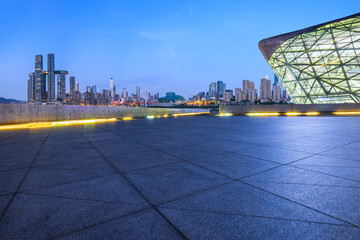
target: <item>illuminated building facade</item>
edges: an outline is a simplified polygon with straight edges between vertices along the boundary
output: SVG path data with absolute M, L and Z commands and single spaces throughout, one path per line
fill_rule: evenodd
M 209 87 L 209 97 L 213 99 L 217 98 L 216 97 L 216 82 L 212 82 Z
M 55 70 L 55 60 L 54 54 L 48 54 L 47 65 L 47 71 L 43 71 L 43 55 L 35 55 L 35 71 L 29 74 L 28 85 L 28 102 L 44 102 L 46 101 L 51 102 L 55 101 L 55 75 L 58 75 L 58 85 L 57 98 L 64 100 L 66 99 L 65 82 L 65 75 L 69 73 L 64 70 Z M 48 82 L 46 85 L 46 77 Z
M 75 78 L 74 76 L 70 76 L 70 92 L 71 100 L 74 101 L 75 99 L 75 89 L 76 91 L 75 84 Z
M 344 103 L 360 103 L 360 13 L 297 31 L 262 40 L 259 44 L 259 48 L 267 61 L 292 99 L 294 103 L 301 104 Z
M 65 71 L 59 71 L 59 74 L 57 78 L 58 85 L 57 94 L 57 99 L 62 101 L 66 100 L 66 76 L 67 72 Z
M 39 101 L 46 100 L 46 87 L 45 76 L 43 73 L 43 56 L 41 55 L 36 55 L 35 58 L 35 74 L 34 72 L 35 78 L 35 101 Z
M 47 71 L 48 89 L 48 100 L 50 101 L 54 101 L 55 99 L 55 63 L 54 54 L 48 54 L 47 59 Z

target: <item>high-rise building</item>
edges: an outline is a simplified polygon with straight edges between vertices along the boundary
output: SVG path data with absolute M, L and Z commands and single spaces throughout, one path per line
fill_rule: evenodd
M 233 90 L 226 90 L 224 93 L 224 102 L 230 103 L 233 96 Z
M 212 82 L 211 84 L 210 82 L 209 91 L 209 97 L 213 99 L 217 98 L 216 97 L 216 82 Z
M 289 96 L 286 90 L 283 90 L 282 94 L 282 98 L 285 100 L 288 100 L 289 98 Z
M 243 80 L 243 86 L 242 99 L 248 101 L 252 103 L 253 102 L 257 99 L 256 98 L 255 86 L 254 82 L 247 80 Z
M 226 85 L 222 82 L 224 81 L 217 81 L 216 88 L 216 96 L 220 98 L 222 98 L 224 94 L 226 87 Z
M 48 100 L 50 101 L 54 101 L 55 99 L 55 63 L 54 54 L 48 54 L 47 57 L 47 74 L 48 96 Z
M 360 93 L 359 74 L 360 64 L 359 60 L 360 52 L 359 48 L 360 36 L 360 12 L 353 15 L 292 32 L 273 37 L 260 41 L 259 47 L 266 60 L 269 64 L 291 97 L 294 103 L 299 104 L 350 103 L 360 103 Z
M 35 58 L 35 101 L 38 102 L 46 100 L 46 85 L 45 76 L 43 72 L 43 56 L 41 55 L 36 55 Z
M 279 83 L 278 76 L 277 78 L 276 74 L 274 74 L 274 81 L 273 85 L 278 85 Z
M 95 94 L 96 97 L 97 92 L 96 85 L 94 85 L 91 87 L 91 91 Z
M 242 101 L 242 93 L 241 88 L 235 88 L 235 101 L 239 103 L 240 102 Z
M 249 90 L 249 82 L 251 81 L 247 80 L 243 80 L 243 95 L 242 99 L 245 100 L 247 100 L 246 96 L 246 92 L 248 88 Z
M 138 85 L 136 88 L 136 97 L 139 98 L 140 98 L 140 88 Z
M 35 101 L 35 75 L 34 73 L 30 73 L 29 75 L 28 84 L 28 102 L 32 102 Z
M 61 70 L 60 72 L 59 70 L 59 75 L 57 77 L 57 81 L 58 85 L 57 90 L 57 99 L 62 100 L 62 101 L 66 100 L 66 71 Z
M 265 102 L 272 98 L 271 93 L 271 80 L 267 78 L 269 77 L 266 74 L 265 78 L 263 78 L 261 79 L 260 92 L 260 100 L 261 102 Z
M 75 91 L 80 91 L 79 88 L 79 82 L 76 82 L 75 85 Z
M 272 100 L 277 103 L 281 100 L 281 86 L 279 85 L 274 85 L 273 88 L 273 93 Z
M 75 99 L 75 93 L 76 89 L 75 84 L 75 78 L 74 76 L 70 76 L 70 96 L 72 101 L 76 100 Z
M 128 97 L 128 93 L 126 89 L 127 88 L 123 88 L 122 92 L 123 96 L 123 98 L 127 98 Z
M 89 92 L 90 94 L 91 90 L 91 86 L 86 86 L 86 92 Z
M 112 100 L 115 100 L 116 96 L 116 89 L 113 78 L 110 78 L 110 88 Z

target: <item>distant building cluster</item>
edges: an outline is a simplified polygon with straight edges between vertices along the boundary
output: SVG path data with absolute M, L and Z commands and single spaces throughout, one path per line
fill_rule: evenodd
M 28 85 L 28 101 L 40 103 L 41 102 L 46 102 L 55 103 L 57 100 L 64 101 L 66 100 L 66 92 L 65 85 L 66 87 L 65 76 L 69 73 L 65 70 L 55 70 L 55 58 L 54 54 L 48 54 L 47 61 L 47 71 L 44 71 L 43 66 L 43 55 L 35 55 L 35 71 L 29 74 Z M 55 75 L 57 78 L 57 95 L 55 95 Z M 75 79 L 74 77 L 71 78 Z
M 273 85 L 268 76 L 261 79 L 260 92 L 255 87 L 255 83 L 251 81 L 247 80 L 243 80 L 243 84 L 242 88 L 226 89 L 226 85 L 223 81 L 219 81 L 210 83 L 209 90 L 208 92 L 200 92 L 189 99 L 190 102 L 207 102 L 221 104 L 225 105 L 228 104 L 254 104 L 263 103 L 261 104 L 270 103 L 286 103 L 290 101 L 290 98 L 286 91 L 282 89 L 277 77 L 274 75 L 275 79 Z
M 44 59 L 42 55 L 35 55 L 35 71 L 29 74 L 28 85 L 28 102 L 38 104 L 70 104 L 93 105 L 108 105 L 141 106 L 154 105 L 158 104 L 160 98 L 159 93 L 153 94 L 146 92 L 144 98 L 140 96 L 140 87 L 136 87 L 136 94 L 129 94 L 125 87 L 117 95 L 114 79 L 110 77 L 110 84 L 109 89 L 102 89 L 98 92 L 96 86 L 86 86 L 85 92 L 80 92 L 79 82 L 75 82 L 75 76 L 70 76 L 69 81 L 69 92 L 66 91 L 66 75 L 68 75 L 68 71 L 64 70 L 55 70 L 55 57 L 52 53 L 47 55 L 47 70 L 44 70 L 43 65 Z M 168 99 L 167 96 L 161 99 L 160 102 L 170 103 L 175 101 L 175 99 Z M 55 86 L 55 78 L 57 82 Z

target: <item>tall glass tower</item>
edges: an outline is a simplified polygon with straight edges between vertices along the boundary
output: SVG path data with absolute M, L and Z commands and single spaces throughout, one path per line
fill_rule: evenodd
M 75 99 L 75 78 L 74 76 L 70 76 L 70 96 L 72 101 L 76 100 Z
M 46 85 L 45 78 L 43 74 L 43 56 L 41 55 L 36 55 L 35 58 L 35 101 L 39 102 L 43 100 L 46 100 Z
M 47 71 L 48 71 L 47 75 L 48 93 L 48 100 L 50 101 L 54 101 L 55 99 L 55 67 L 54 54 L 48 54 L 47 59 Z

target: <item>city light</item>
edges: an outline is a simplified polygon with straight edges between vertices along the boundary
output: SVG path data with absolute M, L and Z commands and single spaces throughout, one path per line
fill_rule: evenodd
M 290 116 L 298 116 L 303 114 L 299 112 L 288 112 L 286 113 L 285 114 L 285 115 Z
M 164 117 L 168 117 L 168 115 L 166 114 L 164 115 L 162 116 Z
M 156 116 L 150 115 L 152 116 L 147 116 L 146 118 L 148 119 L 152 119 Z
M 0 130 L 8 130 L 23 129 L 44 128 L 62 126 L 77 125 L 82 124 L 97 123 L 110 122 L 115 121 L 118 119 L 116 118 L 110 118 L 106 119 L 96 119 L 76 120 L 63 121 L 47 122 L 42 122 L 34 123 L 20 124 L 4 125 L 0 125 Z
M 304 114 L 309 115 L 318 115 L 321 113 L 317 112 L 307 112 Z
M 333 114 L 338 115 L 359 115 L 360 113 L 360 112 L 333 112 Z
M 125 117 L 121 119 L 127 121 L 129 120 L 132 120 L 134 118 L 130 117 Z
M 280 114 L 277 112 L 270 112 L 268 113 L 248 113 L 245 115 L 250 116 L 277 116 Z
M 218 116 L 233 116 L 233 114 L 231 113 L 222 113 Z
M 187 116 L 198 115 L 205 114 L 209 114 L 209 112 L 195 112 L 191 113 L 178 113 L 171 115 L 175 117 L 180 116 Z

